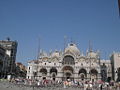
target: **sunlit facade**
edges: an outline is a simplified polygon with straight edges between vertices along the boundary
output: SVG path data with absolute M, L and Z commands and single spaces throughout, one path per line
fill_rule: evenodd
M 100 56 L 99 51 L 94 52 L 93 50 L 87 50 L 85 55 L 82 53 L 80 51 L 76 45 L 77 44 L 71 43 L 62 51 L 57 51 L 51 52 L 48 54 L 42 51 L 40 53 L 39 59 L 37 60 L 32 60 L 28 62 L 27 77 L 27 79 L 43 80 L 44 79 L 53 80 L 57 80 L 61 81 L 69 79 L 71 80 L 88 81 L 86 80 L 93 81 L 97 81 L 102 79 L 104 81 L 108 81 L 106 80 L 111 79 L 111 64 L 110 60 L 100 60 Z

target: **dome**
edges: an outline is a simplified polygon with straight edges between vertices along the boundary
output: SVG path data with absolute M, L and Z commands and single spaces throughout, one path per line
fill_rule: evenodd
M 93 52 L 89 52 L 88 55 L 88 57 L 95 58 L 97 58 L 97 53 L 96 53 L 92 51 Z
M 53 52 L 51 56 L 52 58 L 56 57 L 59 58 L 59 53 L 60 52 L 57 51 Z
M 80 55 L 80 51 L 79 50 L 75 44 L 69 44 L 67 48 L 65 49 L 65 53 L 69 51 L 72 53 L 74 53 L 76 55 Z

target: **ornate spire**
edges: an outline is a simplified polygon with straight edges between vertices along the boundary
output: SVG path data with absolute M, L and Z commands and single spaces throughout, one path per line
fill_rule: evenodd
M 67 36 L 64 36 L 64 52 L 66 47 L 67 41 Z
M 38 60 L 40 57 L 40 52 L 41 54 L 40 49 L 41 49 L 40 46 L 41 42 L 40 44 L 40 37 L 38 40 L 38 47 L 37 58 Z
M 92 45 L 90 39 L 89 42 L 89 52 L 92 52 Z

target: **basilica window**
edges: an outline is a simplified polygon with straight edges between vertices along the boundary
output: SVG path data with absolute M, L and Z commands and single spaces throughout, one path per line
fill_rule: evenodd
M 65 56 L 62 63 L 64 64 L 73 65 L 75 64 L 74 58 L 72 56 L 68 55 L 69 56 Z

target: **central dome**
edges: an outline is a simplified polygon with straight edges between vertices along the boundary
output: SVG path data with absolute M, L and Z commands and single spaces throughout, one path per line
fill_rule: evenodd
M 71 43 L 72 44 L 68 44 L 68 46 L 65 50 L 65 53 L 68 52 L 74 53 L 76 55 L 80 55 L 80 51 L 79 50 L 75 44 Z
M 93 58 L 97 58 L 98 54 L 96 52 L 90 51 L 92 52 L 89 52 L 87 56 Z

